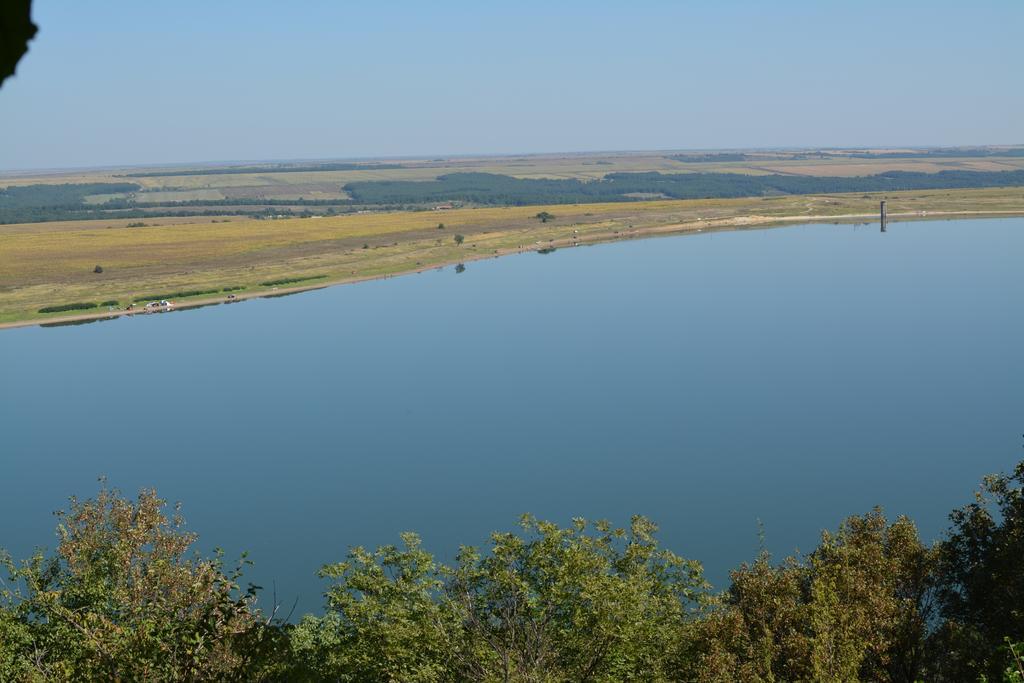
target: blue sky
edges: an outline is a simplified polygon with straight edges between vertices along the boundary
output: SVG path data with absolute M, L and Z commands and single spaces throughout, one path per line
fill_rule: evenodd
M 610 150 L 803 146 L 874 146 L 1024 143 L 1024 1 L 880 1 L 558 2 L 340 2 L 180 1 L 174 2 L 35 0 L 34 17 L 41 30 L 15 75 L 0 91 L 0 169 L 201 161 Z

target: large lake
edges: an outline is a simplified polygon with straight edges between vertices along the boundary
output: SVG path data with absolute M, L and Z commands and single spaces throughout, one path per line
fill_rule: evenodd
M 728 568 L 757 554 L 759 519 L 769 548 L 778 556 L 814 547 L 821 529 L 881 504 L 890 515 L 909 513 L 929 540 L 943 532 L 949 510 L 968 501 L 983 474 L 1010 468 L 1021 456 L 1024 411 L 1024 219 L 894 223 L 884 235 L 874 226 L 822 225 L 651 239 L 469 263 L 461 274 L 455 268 L 278 298 L 78 326 L 0 330 L 0 545 L 23 557 L 36 545 L 55 545 L 53 512 L 71 495 L 93 496 L 100 474 L 127 493 L 147 485 L 177 501 L 205 547 L 251 551 L 254 579 L 303 611 L 320 607 L 318 565 L 342 559 L 348 546 L 393 543 L 401 530 L 419 530 L 430 550 L 449 558 L 459 543 L 483 544 L 491 531 L 512 529 L 524 511 L 565 524 L 575 515 L 626 523 L 634 512 L 656 519 L 667 547 L 702 561 L 716 586 L 725 588 Z

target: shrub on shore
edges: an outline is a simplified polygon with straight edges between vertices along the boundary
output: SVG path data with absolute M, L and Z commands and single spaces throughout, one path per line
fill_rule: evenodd
M 285 278 L 263 282 L 259 283 L 263 286 L 277 286 L 286 284 L 290 284 L 308 281 L 325 278 L 327 275 L 317 275 L 313 276 L 309 276 Z
M 98 304 L 90 302 L 81 302 L 79 303 L 73 303 L 50 306 L 48 306 L 38 309 L 38 313 L 49 313 L 70 311 L 79 310 L 86 310 L 98 307 Z

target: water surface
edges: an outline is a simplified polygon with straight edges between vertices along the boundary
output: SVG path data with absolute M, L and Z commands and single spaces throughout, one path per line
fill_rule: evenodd
M 883 235 L 876 227 L 819 225 L 636 241 L 468 263 L 464 273 L 446 270 L 265 300 L 79 326 L 0 330 L 0 544 L 23 556 L 36 545 L 54 545 L 52 512 L 70 495 L 92 496 L 99 474 L 129 493 L 147 485 L 178 501 L 205 546 L 251 551 L 255 580 L 308 611 L 320 606 L 317 566 L 341 559 L 348 545 L 393 543 L 402 530 L 418 530 L 437 554 L 450 557 L 459 543 L 484 543 L 490 531 L 510 529 L 524 511 L 567 524 L 572 515 L 626 522 L 636 512 L 656 519 L 669 548 L 704 562 L 710 578 L 724 588 L 727 569 L 757 554 L 759 519 L 769 548 L 778 555 L 813 547 L 821 529 L 877 505 L 913 516 L 929 540 L 942 532 L 949 509 L 966 502 L 981 475 L 1008 468 L 1019 458 L 1024 412 L 1024 219 L 896 223 Z

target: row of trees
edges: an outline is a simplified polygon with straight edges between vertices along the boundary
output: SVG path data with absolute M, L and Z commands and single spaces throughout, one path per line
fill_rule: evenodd
M 38 184 L 0 188 L 0 210 L 7 210 L 42 207 L 68 208 L 82 205 L 86 196 L 100 194 L 133 192 L 141 188 L 137 183 L 66 183 L 64 184 Z
M 191 551 L 196 536 L 184 530 L 177 507 L 171 513 L 152 490 L 131 501 L 105 488 L 93 500 L 75 501 L 59 517 L 57 553 L 17 562 L 4 558 L 8 578 L 0 584 L 0 681 L 127 680 L 168 681 L 216 680 L 361 681 L 893 681 L 1022 681 L 1021 650 L 1012 644 L 1024 639 L 1024 461 L 1011 474 L 987 477 L 974 502 L 953 512 L 948 534 L 934 546 L 923 543 L 910 519 L 887 520 L 879 509 L 847 520 L 834 532 L 826 532 L 812 554 L 775 563 L 766 553 L 732 572 L 729 591 L 715 595 L 705 583 L 700 565 L 659 547 L 652 522 L 637 516 L 626 530 L 578 519 L 565 527 L 524 516 L 518 532 L 494 534 L 487 552 L 464 547 L 453 566 L 440 565 L 413 534 L 404 534 L 401 545 L 353 549 L 344 561 L 320 569 L 328 584 L 324 612 L 291 623 L 257 607 L 257 588 L 239 586 L 245 562 L 229 569 L 220 554 L 204 558 Z
M 936 173 L 890 172 L 869 176 L 843 177 L 780 175 L 749 175 L 733 173 L 611 173 L 598 180 L 520 178 L 490 173 L 451 173 L 430 181 L 353 181 L 342 187 L 352 199 L 268 199 L 259 197 L 147 202 L 143 192 L 123 198 L 112 198 L 102 204 L 86 205 L 85 199 L 88 195 L 133 193 L 140 189 L 135 183 L 102 183 L 24 186 L 0 189 L 0 223 L 95 219 L 93 218 L 239 214 L 258 215 L 292 214 L 295 207 L 320 207 L 328 212 L 353 211 L 360 207 L 395 210 L 422 208 L 443 201 L 456 201 L 486 205 L 530 205 L 636 201 L 644 197 L 661 196 L 676 199 L 726 198 L 858 192 L 883 192 L 907 190 L 1024 186 L 1024 171 L 948 171 Z M 209 173 L 235 172 L 230 169 L 209 169 Z M 309 208 L 301 215 L 313 215 Z
M 610 173 L 599 180 L 518 178 L 499 174 L 479 173 L 452 173 L 427 181 L 360 181 L 347 183 L 343 188 L 356 202 L 369 205 L 386 204 L 410 204 L 456 200 L 478 204 L 516 205 L 635 201 L 637 196 L 658 195 L 676 199 L 729 198 L 771 195 L 901 191 L 908 190 L 1024 186 L 1024 170 L 1011 171 L 946 171 L 930 173 L 892 171 L 876 175 L 846 177 L 780 175 L 749 175 L 733 173 Z

